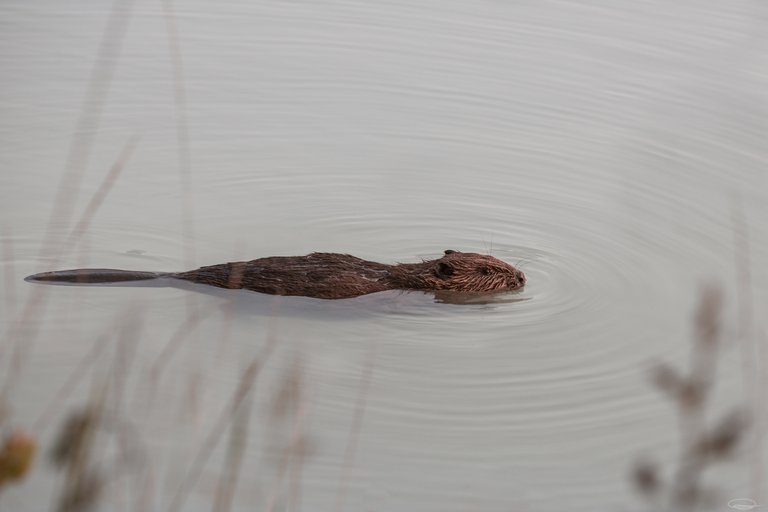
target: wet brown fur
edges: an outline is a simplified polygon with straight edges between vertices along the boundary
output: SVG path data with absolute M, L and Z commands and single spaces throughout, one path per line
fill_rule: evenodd
M 488 292 L 518 289 L 526 283 L 524 274 L 510 265 L 492 256 L 448 250 L 442 258 L 415 263 L 405 263 L 390 265 L 364 260 L 350 255 L 333 253 L 313 253 L 303 256 L 261 258 L 256 260 L 215 265 L 173 275 L 173 277 L 224 288 L 242 288 L 274 295 L 295 295 L 327 299 L 348 298 L 393 289 L 436 291 L 445 290 L 464 292 Z
M 433 291 L 484 292 L 508 291 L 520 288 L 525 284 L 525 275 L 514 267 L 492 256 L 447 250 L 441 258 L 414 263 L 403 263 L 391 265 L 364 260 L 350 255 L 333 253 L 314 253 L 304 256 L 269 257 L 243 262 L 235 262 L 202 267 L 191 271 L 176 273 L 137 272 L 106 269 L 85 269 L 44 273 L 31 276 L 27 280 L 66 283 L 101 283 L 140 280 L 168 277 L 230 289 L 246 289 L 268 294 L 312 297 L 326 299 L 343 299 L 393 289 Z

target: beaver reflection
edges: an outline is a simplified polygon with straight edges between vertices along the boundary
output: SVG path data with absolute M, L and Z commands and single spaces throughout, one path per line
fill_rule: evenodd
M 524 274 L 510 264 L 488 255 L 447 250 L 441 258 L 414 263 L 402 263 L 391 265 L 365 260 L 347 254 L 327 253 L 312 253 L 305 256 L 266 257 L 244 262 L 234 262 L 208 266 L 186 272 L 163 273 L 102 269 L 80 269 L 41 273 L 28 277 L 27 281 L 40 282 L 88 284 L 144 280 L 160 278 L 172 278 L 229 289 L 245 289 L 273 295 L 302 296 L 326 299 L 344 299 L 392 289 L 430 291 L 483 292 L 511 291 L 522 287 L 526 280 Z

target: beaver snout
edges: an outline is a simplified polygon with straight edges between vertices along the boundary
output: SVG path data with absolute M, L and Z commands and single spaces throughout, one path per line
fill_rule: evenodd
M 521 286 L 525 285 L 526 281 L 526 279 L 525 275 L 522 271 L 518 270 L 516 270 L 516 276 L 520 286 Z

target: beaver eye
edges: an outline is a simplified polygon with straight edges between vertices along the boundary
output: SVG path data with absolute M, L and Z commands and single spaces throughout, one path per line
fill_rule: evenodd
M 479 270 L 479 272 L 483 275 L 490 275 L 491 273 L 490 269 L 486 267 L 481 267 Z

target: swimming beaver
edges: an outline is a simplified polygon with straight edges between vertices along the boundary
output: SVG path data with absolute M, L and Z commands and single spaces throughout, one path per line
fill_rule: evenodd
M 414 263 L 403 263 L 391 265 L 364 260 L 350 255 L 333 253 L 312 253 L 305 256 L 269 257 L 243 262 L 234 262 L 202 267 L 196 270 L 176 273 L 145 272 L 107 269 L 81 269 L 39 273 L 26 278 L 27 281 L 84 284 L 135 281 L 159 278 L 173 278 L 230 289 L 246 289 L 268 294 L 312 297 L 326 299 L 344 299 L 391 289 L 434 291 L 448 290 L 459 292 L 491 292 L 519 289 L 525 284 L 526 278 L 520 270 L 492 256 L 447 250 L 441 258 Z

